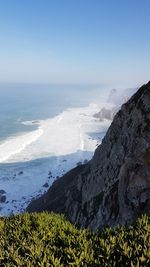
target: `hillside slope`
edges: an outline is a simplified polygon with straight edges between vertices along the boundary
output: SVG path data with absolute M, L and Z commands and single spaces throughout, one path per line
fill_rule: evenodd
M 84 165 L 75 168 L 55 182 L 45 195 L 38 199 L 33 201 L 28 207 L 27 211 L 41 211 L 45 210 L 63 213 L 73 222 L 80 224 L 82 226 L 89 227 L 95 231 L 104 225 L 109 225 L 114 226 L 121 223 L 131 222 L 142 213 L 150 213 L 150 82 L 141 87 L 121 109 L 116 115 L 101 144 L 96 150 L 94 156 L 91 161 Z
M 97 235 L 86 229 L 79 229 L 68 221 L 62 216 L 51 213 L 43 213 L 23 214 L 6 218 L 0 218 L 0 266 L 3 267 L 9 266 L 10 267 L 35 267 L 39 266 L 48 267 L 65 267 L 69 266 L 76 267 L 110 267 L 141 266 L 145 267 L 150 265 L 150 217 L 144 216 L 137 220 L 135 224 L 127 228 L 122 226 L 114 229 L 106 228 L 100 231 Z

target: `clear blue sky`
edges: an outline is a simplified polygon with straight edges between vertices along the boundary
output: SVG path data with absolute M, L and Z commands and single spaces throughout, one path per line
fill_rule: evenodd
M 54 83 L 100 84 L 114 86 L 132 86 L 147 82 L 150 78 L 150 0 L 0 0 L 0 81 L 13 82 Z

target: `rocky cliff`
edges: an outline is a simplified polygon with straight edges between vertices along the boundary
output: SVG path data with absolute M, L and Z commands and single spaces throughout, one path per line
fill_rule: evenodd
M 84 165 L 79 166 L 72 170 L 55 182 L 45 195 L 31 203 L 27 210 L 30 211 L 40 211 L 45 210 L 63 213 L 72 221 L 82 226 L 89 227 L 95 231 L 104 225 L 109 225 L 114 226 L 121 223 L 127 223 L 132 221 L 138 216 L 143 213 L 150 213 L 150 82 L 141 87 L 121 109 L 115 116 L 113 121 L 102 143 L 96 150 L 94 156 L 91 161 Z

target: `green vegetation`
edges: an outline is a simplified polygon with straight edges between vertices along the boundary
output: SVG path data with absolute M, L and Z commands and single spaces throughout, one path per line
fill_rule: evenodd
M 129 266 L 133 267 L 150 266 L 150 217 L 144 216 L 137 220 L 135 224 L 126 228 L 122 226 L 114 229 L 110 228 L 106 228 L 100 231 L 97 235 L 85 229 L 79 229 L 68 221 L 62 216 L 51 213 L 43 213 L 39 214 L 35 213 L 31 214 L 26 213 L 21 215 L 0 219 L 0 266 L 15 266 L 46 267 L 50 266 L 65 267 L 70 266 L 74 267 L 81 266 L 96 267 L 107 266 L 111 267 L 115 266 L 122 267 Z

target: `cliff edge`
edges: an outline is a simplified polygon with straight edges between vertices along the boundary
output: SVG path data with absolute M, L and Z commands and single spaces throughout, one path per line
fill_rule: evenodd
M 53 183 L 48 192 L 38 199 L 31 202 L 27 209 L 30 212 L 47 210 L 65 214 L 71 221 L 83 226 L 96 230 L 105 225 L 114 226 L 118 224 L 130 223 L 143 213 L 150 213 L 150 82 L 142 86 L 121 109 L 115 116 L 113 121 L 104 138 L 101 145 L 97 148 L 91 161 L 84 165 L 78 166 Z

